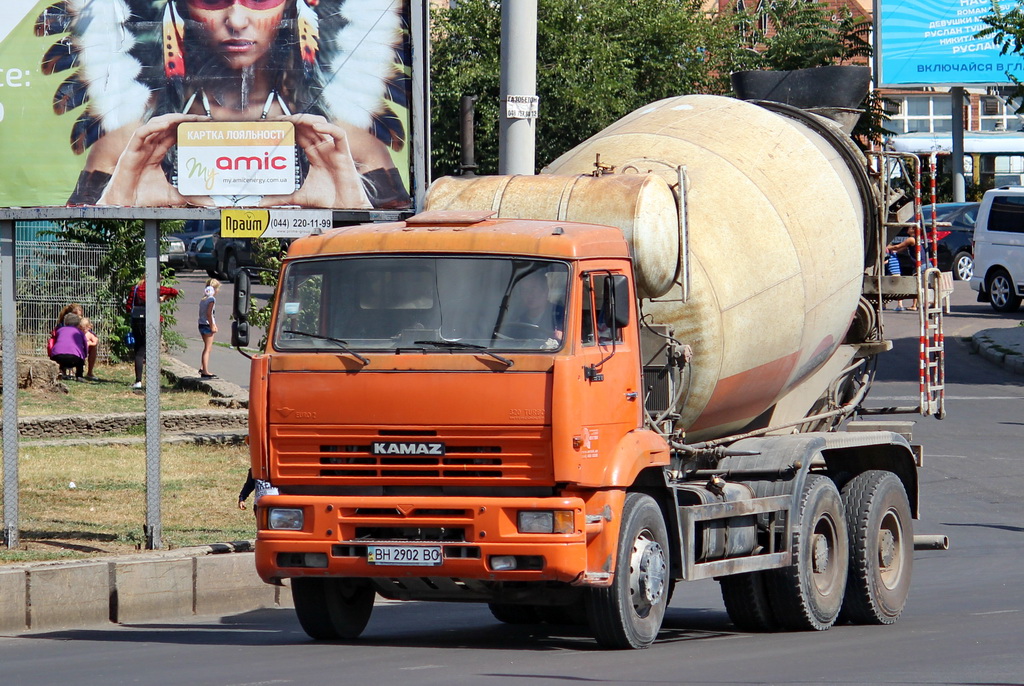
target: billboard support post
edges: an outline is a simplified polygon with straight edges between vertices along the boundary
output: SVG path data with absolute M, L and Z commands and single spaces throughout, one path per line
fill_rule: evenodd
M 2 362 L 2 395 L 3 491 L 4 500 L 3 515 L 3 543 L 8 548 L 17 547 L 19 530 L 18 460 L 17 387 L 16 313 L 14 279 L 15 257 L 15 222 L 4 218 L 0 223 L 0 309 L 1 334 L 0 349 L 3 353 Z
M 145 406 L 146 486 L 146 519 L 145 536 L 147 549 L 156 550 L 162 548 L 161 497 L 160 468 L 161 462 L 160 439 L 161 430 L 160 411 L 160 369 L 159 354 L 161 326 L 160 317 L 159 236 L 160 222 L 156 219 L 146 219 L 144 223 L 145 245 L 145 328 L 146 332 L 145 351 Z
M 964 113 L 964 87 L 957 86 L 950 89 L 950 93 L 953 119 L 952 124 L 952 144 L 951 148 L 952 166 L 952 180 L 953 198 L 955 202 L 965 202 L 964 153 L 964 132 L 965 128 Z

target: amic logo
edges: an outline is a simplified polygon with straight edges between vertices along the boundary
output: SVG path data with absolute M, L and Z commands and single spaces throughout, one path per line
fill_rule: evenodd
M 374 441 L 371 446 L 371 454 L 376 455 L 445 455 L 445 444 L 437 442 L 392 442 Z

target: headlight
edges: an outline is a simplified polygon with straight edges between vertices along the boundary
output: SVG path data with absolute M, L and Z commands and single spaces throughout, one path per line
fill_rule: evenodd
M 569 510 L 559 510 L 555 511 L 519 511 L 517 519 L 517 526 L 519 533 L 546 533 L 571 534 L 574 530 L 573 512 Z
M 272 530 L 302 530 L 304 525 L 304 517 L 303 510 L 296 508 L 271 508 L 268 512 L 268 528 Z

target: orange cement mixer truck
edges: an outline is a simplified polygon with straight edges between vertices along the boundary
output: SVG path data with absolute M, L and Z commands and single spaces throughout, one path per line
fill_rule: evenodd
M 249 414 L 252 473 L 271 490 L 258 501 L 257 571 L 269 584 L 289 580 L 300 625 L 314 639 L 356 639 L 369 622 L 375 599 L 485 602 L 500 622 L 584 622 L 604 648 L 643 648 L 655 641 L 676 582 L 715 577 L 731 620 L 743 631 L 826 630 L 838 620 L 889 625 L 903 612 L 911 581 L 921 454 L 903 423 L 872 420 L 864 404 L 877 356 L 891 348 L 880 324 L 885 299 L 920 296 L 922 326 L 934 334 L 922 356 L 922 414 L 941 414 L 941 293 L 927 264 L 916 277 L 883 276 L 882 247 L 894 223 L 889 181 L 834 122 L 787 105 L 698 95 L 668 99 L 634 112 L 554 161 L 538 176 L 442 178 L 432 185 L 423 212 L 401 222 L 344 227 L 295 241 L 284 263 L 266 349 L 252 359 Z M 235 315 L 244 322 L 247 304 L 239 298 Z

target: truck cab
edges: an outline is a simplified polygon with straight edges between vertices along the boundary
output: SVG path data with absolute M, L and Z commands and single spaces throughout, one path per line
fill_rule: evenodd
M 345 592 L 364 599 L 376 592 L 399 599 L 485 600 L 499 610 L 517 603 L 552 604 L 553 588 L 609 585 L 615 565 L 618 518 L 628 487 L 645 470 L 669 464 L 669 450 L 664 438 L 644 428 L 638 329 L 630 258 L 622 235 L 613 228 L 564 222 L 492 220 L 449 213 L 425 213 L 404 223 L 346 228 L 295 242 L 283 270 L 267 351 L 254 359 L 249 410 L 254 476 L 270 482 L 279 493 L 260 500 L 256 567 L 267 582 L 291 578 L 300 619 L 317 626 L 326 576 L 352 587 Z M 667 552 L 661 550 L 659 568 L 668 570 Z

